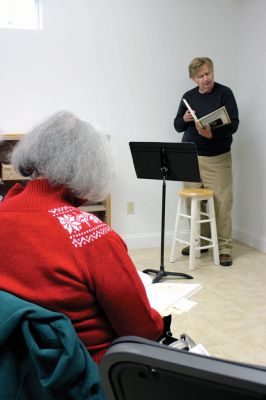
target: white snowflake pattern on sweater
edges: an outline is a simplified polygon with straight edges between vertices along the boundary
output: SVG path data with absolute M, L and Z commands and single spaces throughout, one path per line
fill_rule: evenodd
M 75 207 L 67 206 L 62 206 L 64 207 L 54 208 L 49 210 L 49 212 L 52 216 L 57 218 L 64 229 L 68 232 L 70 239 L 72 243 L 75 247 L 81 247 L 93 241 L 98 239 L 106 234 L 110 232 L 111 228 L 94 215 L 84 212 L 79 211 Z

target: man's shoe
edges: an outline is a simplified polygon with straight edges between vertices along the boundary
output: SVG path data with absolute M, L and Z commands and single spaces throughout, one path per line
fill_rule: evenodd
M 227 254 L 220 254 L 219 259 L 220 257 L 220 265 L 225 266 L 231 266 L 232 264 L 232 259 L 231 255 Z
M 190 247 L 188 246 L 186 247 L 181 250 L 181 254 L 185 256 L 189 256 L 190 252 Z M 201 253 L 205 253 L 208 252 L 208 249 L 201 249 Z

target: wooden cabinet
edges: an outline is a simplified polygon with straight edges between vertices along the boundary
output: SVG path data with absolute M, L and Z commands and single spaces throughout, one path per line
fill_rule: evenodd
M 17 172 L 14 167 L 10 164 L 1 163 L 1 177 L 2 181 L 6 181 L 29 180 L 18 173 Z
M 9 163 L 9 154 L 14 146 L 23 136 L 23 134 L 6 134 L 2 136 L 2 141 L 0 141 L 0 201 L 5 195 L 8 190 L 13 186 L 15 182 L 19 182 L 23 185 L 25 185 L 28 178 L 23 177 L 15 171 L 14 167 Z M 78 208 L 83 211 L 91 213 L 95 215 L 109 225 L 111 225 L 111 198 L 109 195 L 108 198 L 100 202 L 95 203 L 91 202 L 87 202 Z
M 23 177 L 16 172 L 14 168 L 9 162 L 9 154 L 14 146 L 21 138 L 24 134 L 7 134 L 1 135 L 0 148 L 0 201 L 5 195 L 9 189 L 13 186 L 15 182 L 19 182 L 23 185 L 27 184 L 26 183 L 27 179 Z

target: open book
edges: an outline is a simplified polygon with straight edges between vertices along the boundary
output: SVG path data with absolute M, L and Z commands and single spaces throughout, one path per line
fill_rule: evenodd
M 183 98 L 183 101 L 190 112 L 195 122 L 199 122 L 203 128 L 207 125 L 211 126 L 209 127 L 211 128 L 215 128 L 231 123 L 231 121 L 228 114 L 225 106 L 222 107 L 205 116 L 198 119 L 195 112 L 194 112 L 189 104 L 185 98 Z
M 140 277 L 145 287 L 146 291 L 151 307 L 155 309 L 162 315 L 166 315 L 169 310 L 172 307 L 182 299 L 187 299 L 202 288 L 201 284 L 197 284 L 162 282 L 152 284 L 153 279 L 145 273 L 138 271 Z

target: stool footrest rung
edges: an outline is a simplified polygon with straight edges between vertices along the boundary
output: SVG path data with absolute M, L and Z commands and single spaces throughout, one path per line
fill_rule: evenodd
M 210 215 L 211 214 L 201 211 L 200 210 L 200 215 L 206 216 L 209 217 Z
M 196 250 L 202 250 L 207 249 L 214 248 L 214 244 L 212 244 L 210 245 L 203 246 L 197 247 L 196 246 Z
M 200 234 L 199 238 L 208 242 L 211 242 L 212 244 L 213 240 L 212 239 L 201 235 Z
M 177 238 L 175 240 L 180 243 L 188 245 L 190 245 L 190 242 Z
M 208 223 L 212 222 L 212 219 L 205 219 L 201 220 L 195 221 L 200 224 L 208 222 Z
M 191 216 L 189 215 L 180 213 L 179 216 L 184 218 L 191 219 Z
M 209 249 L 214 247 L 214 244 L 209 244 L 211 245 L 197 246 L 196 245 L 196 250 L 200 250 Z M 190 246 L 190 242 L 180 239 L 176 238 L 175 240 L 179 243 L 185 244 Z

